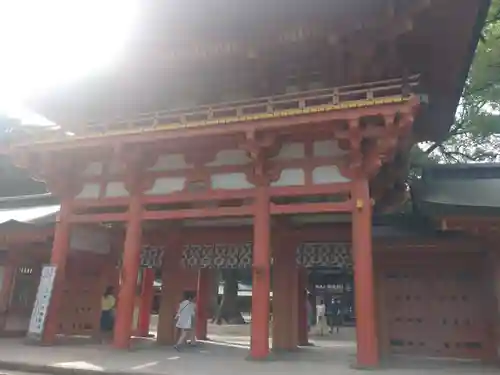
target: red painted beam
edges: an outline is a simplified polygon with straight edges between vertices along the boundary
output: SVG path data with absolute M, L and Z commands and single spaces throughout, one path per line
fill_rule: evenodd
M 144 204 L 164 204 L 186 202 L 218 201 L 226 200 L 241 199 L 252 197 L 254 189 L 243 189 L 239 190 L 211 190 L 204 192 L 197 193 L 185 192 L 179 192 L 166 195 L 159 195 L 143 196 L 142 200 Z
M 242 199 L 253 197 L 253 189 L 243 189 L 239 190 L 210 190 L 206 192 L 196 193 L 182 191 L 163 195 L 146 195 L 141 198 L 143 204 L 170 204 L 188 202 L 219 201 L 227 200 Z M 75 208 L 105 207 L 114 207 L 129 206 L 129 197 L 120 197 L 118 198 L 84 199 L 76 199 L 74 205 Z
M 202 218 L 253 216 L 253 206 L 243 206 L 241 207 L 221 207 L 179 210 L 145 211 L 143 214 L 143 220 L 158 220 L 179 219 Z M 272 204 L 271 209 L 271 214 L 276 215 L 306 213 L 340 213 L 351 212 L 352 208 L 352 202 L 350 201 L 335 203 L 302 203 L 282 205 Z M 127 221 L 127 213 L 100 213 L 98 214 L 73 214 L 70 219 L 72 223 L 114 222 Z M 300 190 L 296 191 L 291 190 L 288 195 L 303 193 Z M 278 188 L 282 190 L 288 188 Z
M 269 190 L 272 197 L 290 196 L 324 195 L 328 195 L 345 192 L 349 192 L 351 188 L 351 182 L 340 183 L 326 184 L 305 186 L 287 187 L 270 187 Z
M 250 206 L 245 206 L 241 207 L 226 207 L 212 208 L 194 209 L 190 209 L 171 211 L 145 211 L 143 215 L 143 220 L 159 220 L 180 219 L 203 218 L 228 217 L 236 217 L 251 216 L 253 213 L 253 208 Z
M 73 202 L 73 207 L 76 208 L 102 207 L 111 207 L 128 206 L 130 201 L 129 197 L 116 197 L 114 198 L 102 198 L 96 199 L 92 198 L 76 199 Z
M 128 213 L 101 213 L 99 214 L 80 214 L 82 215 L 73 214 L 70 218 L 70 222 L 75 223 L 84 223 L 107 222 L 119 222 L 128 220 Z
M 162 211 L 146 211 L 143 215 L 143 220 L 160 220 L 181 219 L 204 218 L 231 217 L 238 217 L 251 216 L 254 209 L 250 206 L 243 207 L 227 207 Z M 271 214 L 275 215 L 308 213 L 343 213 L 350 212 L 352 208 L 352 203 L 348 201 L 340 203 L 311 203 L 299 204 L 279 205 L 273 204 L 271 207 Z M 92 214 L 72 215 L 70 219 L 71 223 L 119 222 L 127 221 L 127 213 L 104 213 L 102 214 Z
M 178 219 L 201 218 L 228 217 L 234 217 L 251 216 L 253 212 L 252 207 L 248 206 L 249 207 L 228 207 L 210 208 L 196 209 L 153 211 L 144 211 L 142 219 L 145 220 L 159 220 Z M 127 213 L 102 213 L 100 214 L 92 214 L 72 215 L 70 219 L 71 223 L 83 223 L 106 222 L 115 222 L 126 221 L 128 218 Z
M 352 211 L 352 201 L 345 201 L 347 202 L 333 203 L 306 203 L 292 204 L 282 205 L 272 204 L 271 209 L 271 214 L 275 215 L 286 214 L 311 213 L 309 214 L 324 213 L 347 213 Z

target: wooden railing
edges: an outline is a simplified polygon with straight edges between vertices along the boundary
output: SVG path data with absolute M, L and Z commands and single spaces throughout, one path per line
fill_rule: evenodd
M 240 101 L 229 102 L 184 109 L 168 110 L 141 114 L 131 119 L 118 119 L 114 121 L 88 123 L 86 127 L 76 130 L 74 136 L 68 136 L 63 131 L 59 131 L 57 136 L 52 132 L 36 135 L 36 141 L 55 141 L 61 139 L 81 138 L 89 136 L 133 133 L 150 130 L 175 129 L 260 120 L 268 118 L 284 117 L 304 114 L 401 102 L 409 98 L 419 84 L 419 75 L 415 75 L 405 79 L 401 78 L 332 88 L 299 92 Z
M 271 117 L 281 117 L 310 112 L 319 107 L 329 106 L 331 110 L 381 104 L 395 98 L 403 99 L 413 92 L 419 83 L 419 75 L 414 75 L 405 80 L 401 78 L 397 79 L 325 89 L 306 91 L 233 102 L 221 103 L 191 108 L 180 109 L 141 114 L 133 119 L 119 120 L 103 123 L 89 123 L 85 131 L 104 133 L 158 127 L 165 128 L 178 128 L 253 120 Z

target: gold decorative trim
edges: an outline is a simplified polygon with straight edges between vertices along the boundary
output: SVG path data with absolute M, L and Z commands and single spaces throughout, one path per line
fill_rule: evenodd
M 367 107 L 381 105 L 400 103 L 409 101 L 411 97 L 405 97 L 400 95 L 364 100 L 347 101 L 337 104 L 331 104 L 298 108 L 267 113 L 229 117 L 217 119 L 187 122 L 183 123 L 177 122 L 173 123 L 159 124 L 155 126 L 124 130 L 107 131 L 103 133 L 93 132 L 86 135 L 52 139 L 48 139 L 31 142 L 28 144 L 36 145 L 53 143 L 72 142 L 90 139 L 109 137 L 120 135 L 132 135 L 150 132 L 156 132 L 170 130 L 186 129 L 210 126 L 256 121 L 268 119 L 281 118 L 334 111 Z

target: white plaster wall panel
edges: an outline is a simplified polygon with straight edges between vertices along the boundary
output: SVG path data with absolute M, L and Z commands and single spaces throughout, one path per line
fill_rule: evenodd
M 183 154 L 165 154 L 159 156 L 157 161 L 155 165 L 150 169 L 154 171 L 169 170 L 177 170 L 186 169 L 192 167 L 192 166 L 186 163 L 185 158 Z
M 99 198 L 100 186 L 99 184 L 85 184 L 83 187 L 82 191 L 76 196 L 77 199 L 94 198 Z
M 313 146 L 313 150 L 314 156 L 325 157 L 331 156 L 332 157 L 343 156 L 347 152 L 339 148 L 338 141 L 332 140 L 325 140 L 323 141 L 318 141 L 314 142 Z
M 305 157 L 305 147 L 304 143 L 300 142 L 296 142 L 292 143 L 286 143 L 282 145 L 280 150 L 278 154 L 272 159 L 276 160 L 301 159 Z
M 315 168 L 312 173 L 313 184 L 318 184 L 339 183 L 351 181 L 349 179 L 343 176 L 340 172 L 339 168 L 336 166 L 321 166 Z
M 250 163 L 251 159 L 247 155 L 247 154 L 244 150 L 233 149 L 229 150 L 222 150 L 217 153 L 215 159 L 206 165 L 211 167 L 227 165 L 245 165 Z
M 111 182 L 107 184 L 105 192 L 105 196 L 108 197 L 122 197 L 129 196 L 129 194 L 125 187 L 124 182 Z
M 144 193 L 147 195 L 156 195 L 167 194 L 184 190 L 186 178 L 184 177 L 166 177 L 164 178 L 160 178 L 156 179 L 151 189 Z
M 99 162 L 91 162 L 84 171 L 83 174 L 87 176 L 98 176 L 102 174 L 103 172 L 103 163 Z
M 285 169 L 281 171 L 280 179 L 271 183 L 271 186 L 279 187 L 288 186 L 301 186 L 305 184 L 305 174 L 303 169 Z
M 215 174 L 211 176 L 211 181 L 212 189 L 233 190 L 249 188 L 253 188 L 254 185 L 248 182 L 247 177 L 245 173 L 230 173 L 226 174 Z

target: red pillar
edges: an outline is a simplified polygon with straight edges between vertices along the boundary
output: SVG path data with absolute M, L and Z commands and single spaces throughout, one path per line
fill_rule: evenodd
M 57 267 L 48 313 L 42 337 L 42 342 L 47 345 L 53 344 L 59 329 L 59 312 L 62 301 L 65 278 L 65 271 L 70 245 L 70 232 L 71 228 L 69 218 L 71 214 L 71 202 L 67 200 L 63 200 L 61 204 L 61 208 L 56 225 L 55 230 L 52 250 L 51 255 L 51 264 Z
M 151 310 L 153 302 L 154 296 L 155 269 L 143 269 L 143 272 L 141 284 L 141 296 L 139 310 L 139 314 L 137 330 L 137 336 L 147 337 L 149 335 L 149 331 L 151 314 Z
M 177 339 L 177 330 L 175 326 L 174 316 L 175 316 L 180 302 L 182 299 L 183 285 L 179 283 L 179 280 L 182 276 L 182 271 L 179 266 L 178 269 L 172 269 L 163 273 L 162 278 L 162 293 L 161 297 L 159 317 L 157 337 L 157 343 L 161 345 L 174 345 Z
M 212 285 L 212 279 L 211 270 L 205 268 L 198 271 L 197 293 L 197 297 L 196 324 L 195 331 L 197 339 L 202 340 L 207 340 L 207 323 L 210 316 L 210 304 Z
M 361 367 L 376 367 L 379 363 L 379 358 L 378 341 L 376 329 L 376 312 L 374 292 L 374 277 L 372 243 L 372 214 L 368 183 L 367 179 L 358 179 L 353 181 L 352 186 L 352 198 L 355 204 L 353 209 L 352 222 L 352 246 L 354 265 L 354 274 L 356 321 L 357 353 L 357 364 Z
M 127 349 L 129 346 L 132 329 L 135 295 L 137 284 L 138 273 L 140 264 L 140 255 L 142 235 L 142 205 L 140 196 L 136 195 L 132 195 L 130 199 L 126 235 L 123 254 L 122 277 L 117 304 L 113 346 L 120 349 Z
M 299 345 L 299 303 L 300 300 L 299 295 L 299 269 L 296 263 L 290 278 L 290 293 L 291 297 L 290 306 L 290 315 L 291 313 L 290 322 L 291 325 L 290 330 L 290 341 L 294 348 L 297 348 Z M 295 246 L 293 253 L 295 262 Z
M 176 341 L 176 331 L 174 318 L 181 300 L 184 286 L 182 282 L 183 272 L 180 263 L 182 255 L 182 237 L 181 232 L 177 231 L 171 233 L 169 237 L 163 261 L 162 278 L 162 290 L 160 306 L 157 336 L 157 343 L 161 345 L 174 345 Z
M 298 294 L 297 298 L 298 302 L 298 322 L 297 320 L 298 328 L 298 346 L 309 346 L 308 333 L 308 322 L 309 318 L 307 310 L 308 303 L 307 288 L 307 273 L 305 269 L 298 269 L 297 281 L 298 287 Z
M 296 288 L 292 288 L 296 279 L 295 275 L 297 266 L 295 260 L 295 249 L 288 247 L 286 243 L 283 247 L 285 236 L 279 236 L 281 247 L 277 241 L 276 246 L 273 250 L 273 296 L 272 300 L 273 312 L 273 331 L 272 338 L 273 350 L 294 350 L 297 346 L 297 340 L 294 332 L 296 323 L 296 315 L 294 313 Z
M 253 263 L 252 308 L 251 343 L 250 354 L 251 358 L 259 360 L 267 358 L 269 354 L 269 324 L 270 302 L 269 298 L 270 292 L 270 204 L 267 186 L 261 185 L 256 188 L 256 193 L 254 207 L 254 222 Z

